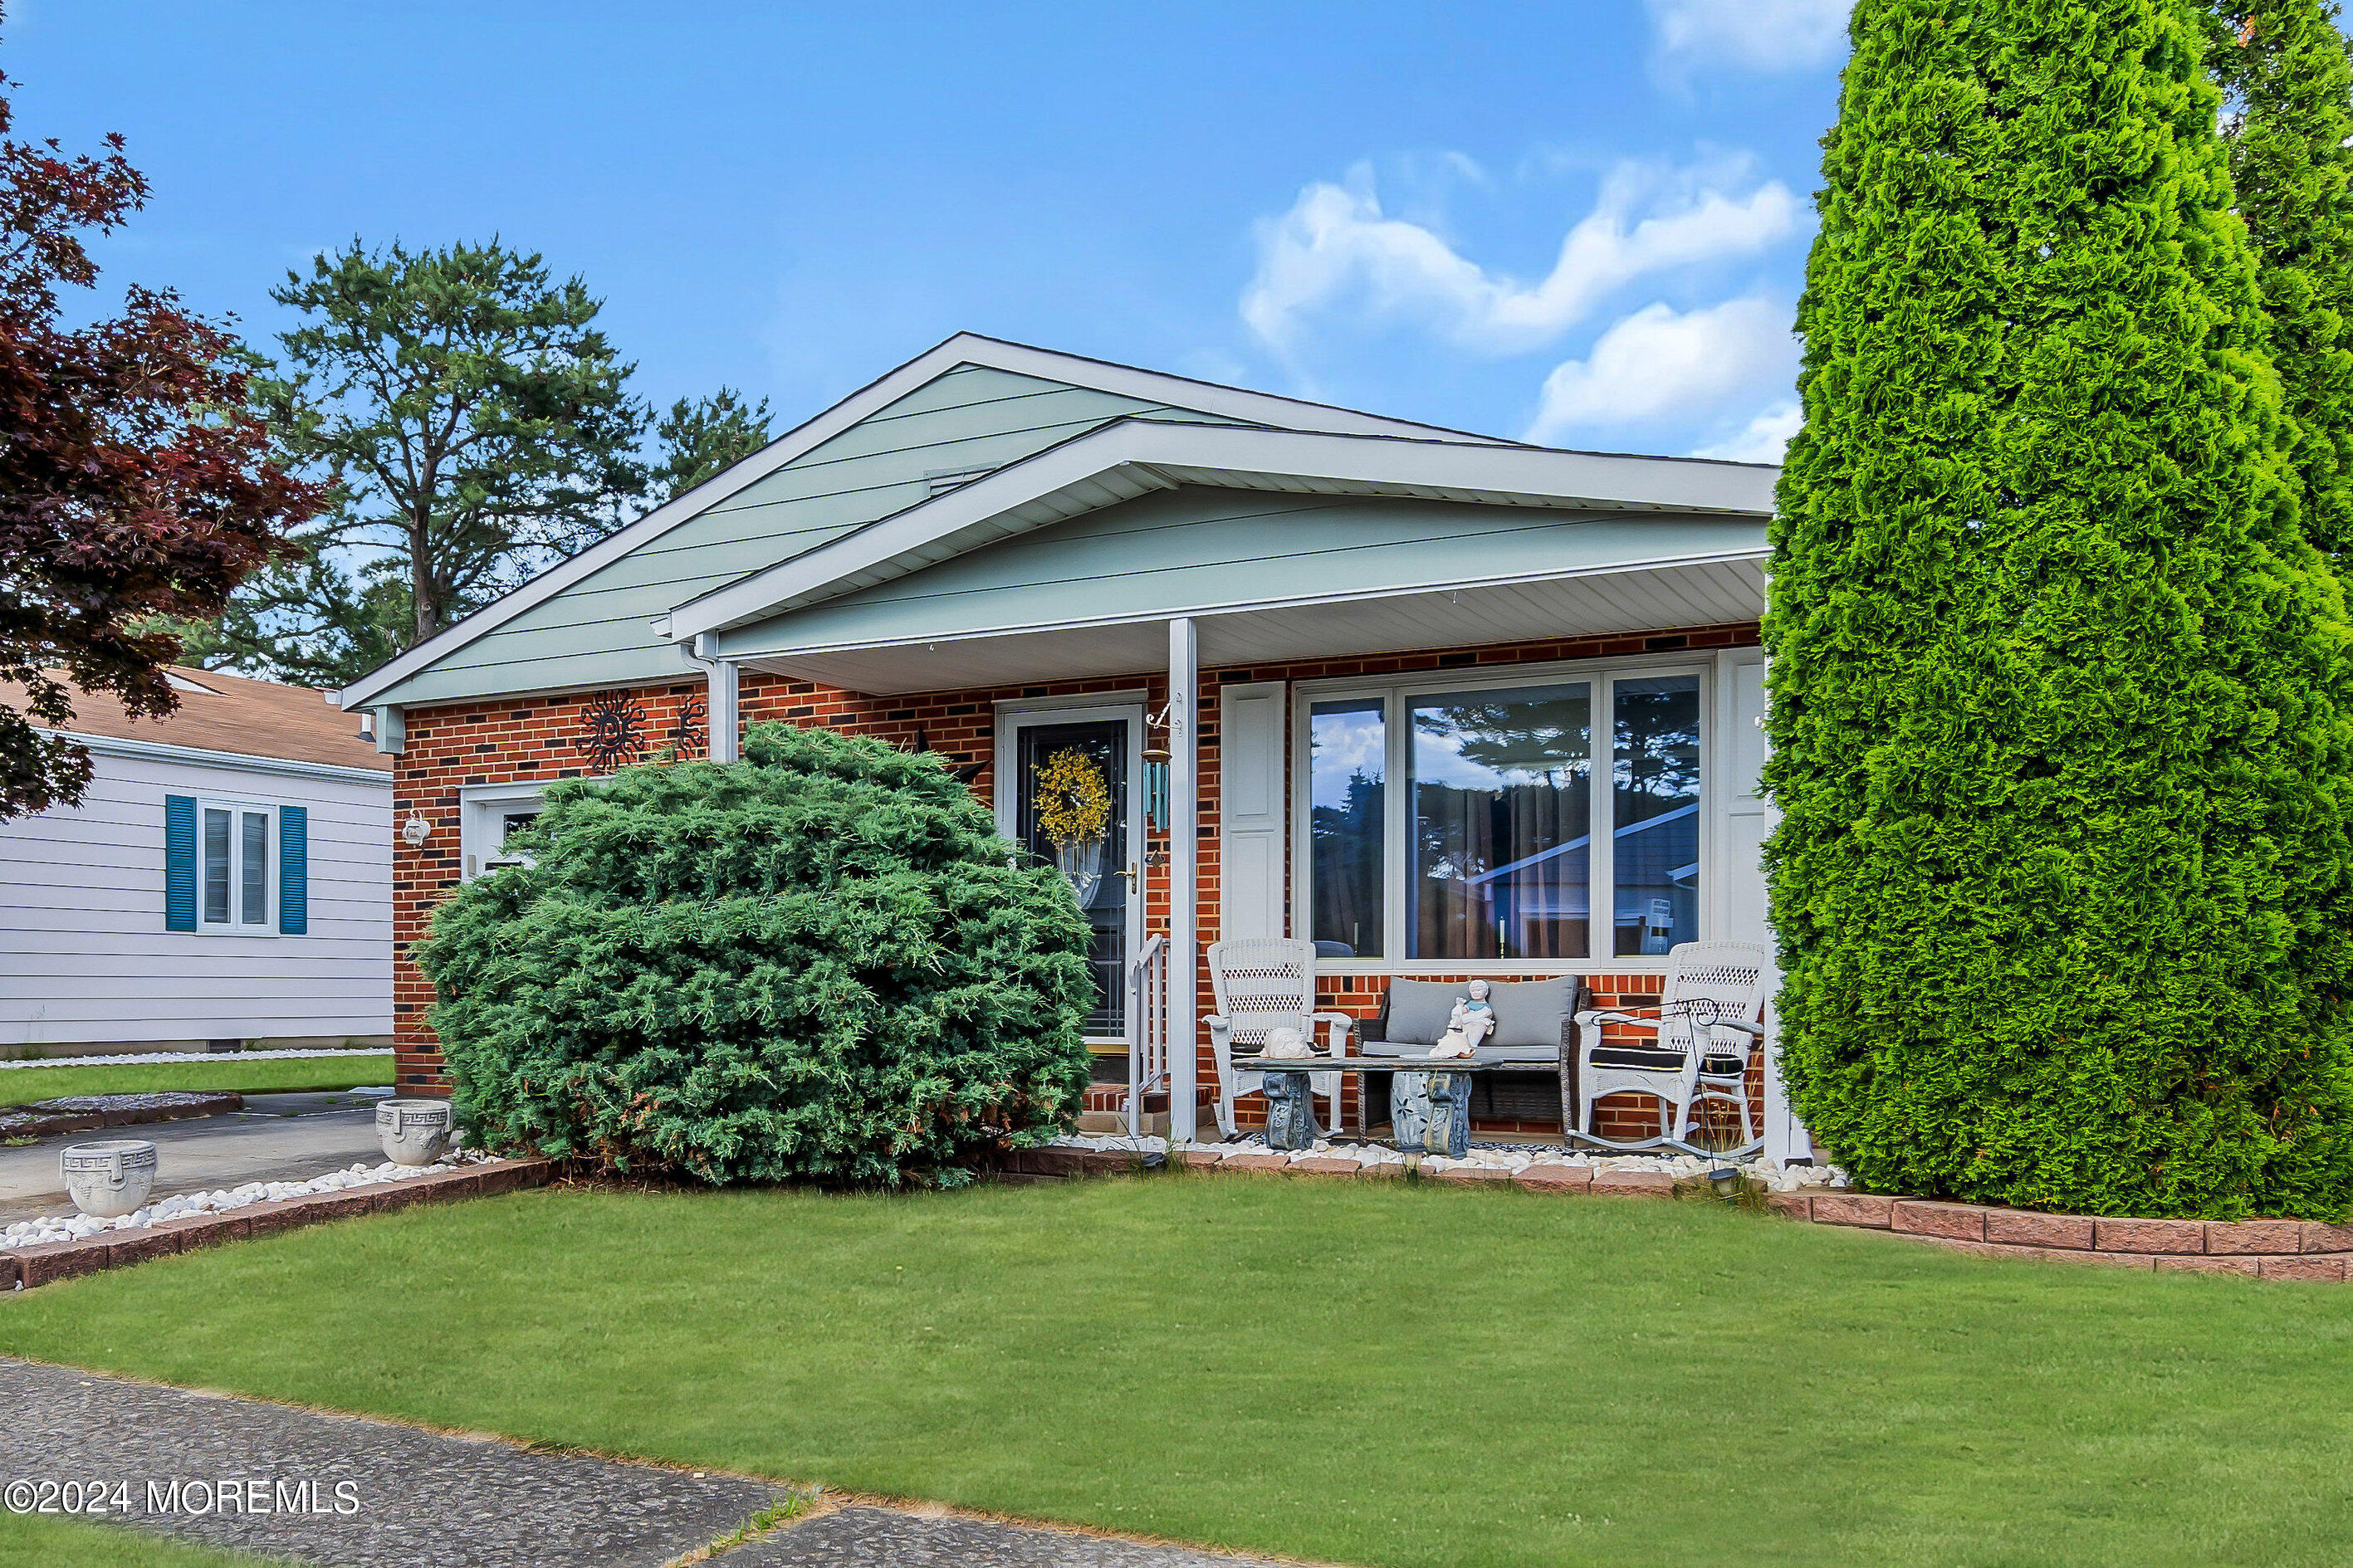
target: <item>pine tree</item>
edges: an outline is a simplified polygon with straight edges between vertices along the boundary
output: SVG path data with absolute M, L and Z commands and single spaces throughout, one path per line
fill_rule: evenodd
M 544 814 L 514 843 L 533 862 L 477 879 L 438 909 L 417 959 L 440 995 L 431 1011 L 464 1122 L 488 1145 L 597 1160 L 625 1170 L 681 1172 L 714 1184 L 807 1179 L 856 1184 L 955 1184 L 965 1165 L 1073 1123 L 1091 1071 L 1080 1024 L 1092 999 L 1088 936 L 1067 880 L 1050 867 L 1019 865 L 988 814 L 933 755 L 911 755 L 874 740 L 764 723 L 746 732 L 742 763 L 655 764 L 553 787 Z
M 1874 1189 L 2112 1214 L 2340 1213 L 2353 1191 L 2353 1057 L 2337 1011 L 2342 947 L 2317 935 L 2348 877 L 2337 783 L 2348 770 L 2343 599 L 2297 529 L 2280 390 L 2201 56 L 2199 19 L 2185 0 L 1861 0 L 1800 312 L 1805 426 L 1789 448 L 1772 537 L 1770 786 L 1785 815 L 1767 854 L 1786 977 L 1781 1006 L 1791 1092 L 1817 1138 Z

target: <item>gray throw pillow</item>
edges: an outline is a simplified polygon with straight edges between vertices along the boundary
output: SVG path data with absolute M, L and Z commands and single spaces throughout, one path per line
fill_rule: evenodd
M 1463 994 L 1461 983 L 1421 981 L 1393 978 L 1388 990 L 1387 1040 L 1391 1043 L 1434 1047 L 1446 1032 L 1455 1001 Z
M 1498 1047 L 1526 1047 L 1557 1048 L 1562 1045 L 1563 1023 L 1570 1010 L 1578 981 L 1574 975 L 1544 980 L 1492 984 L 1489 999 L 1496 1016 L 1496 1030 L 1485 1044 Z

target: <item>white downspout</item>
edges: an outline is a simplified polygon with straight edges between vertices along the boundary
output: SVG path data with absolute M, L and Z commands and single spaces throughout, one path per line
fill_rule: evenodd
M 739 760 L 739 666 L 733 660 L 707 657 L 709 637 L 698 635 L 689 648 L 682 645 L 681 650 L 690 662 L 705 671 L 708 692 L 706 702 L 707 753 L 712 762 L 731 763 Z
M 1166 1010 L 1167 1056 L 1170 1076 L 1170 1133 L 1172 1141 L 1191 1141 L 1196 1134 L 1198 954 L 1198 860 L 1199 852 L 1198 720 L 1199 704 L 1197 634 L 1192 618 L 1180 616 L 1168 621 L 1169 654 L 1168 745 L 1170 752 L 1170 916 L 1168 1005 Z

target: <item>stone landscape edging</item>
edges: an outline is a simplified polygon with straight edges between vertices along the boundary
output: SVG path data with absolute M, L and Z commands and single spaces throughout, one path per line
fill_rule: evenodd
M 207 1117 L 241 1111 L 246 1104 L 242 1094 L 227 1091 L 174 1092 L 174 1103 L 111 1108 L 90 1111 L 44 1111 L 45 1101 L 0 1112 L 0 1138 L 38 1138 L 111 1128 Z M 65 1099 L 100 1099 L 115 1097 L 61 1097 Z M 152 1099 L 155 1096 L 123 1096 L 127 1099 Z
M 2353 1282 L 2353 1225 L 2281 1219 L 2223 1222 L 2075 1215 L 1840 1191 L 1800 1191 L 1763 1194 L 1766 1209 L 1785 1217 L 1920 1241 L 1976 1256 L 2032 1258 L 2168 1272 L 2226 1273 L 2259 1279 Z M 1433 1181 L 1460 1184 L 1509 1184 L 1532 1192 L 1670 1198 L 1679 1190 L 1676 1179 L 1663 1173 L 1537 1164 L 1515 1173 L 1489 1168 L 1455 1167 L 1430 1173 Z M 1365 1166 L 1336 1158 L 1291 1161 L 1251 1146 L 1231 1152 L 1195 1148 L 1177 1152 L 1187 1170 L 1334 1179 L 1400 1175 L 1398 1165 Z M 1013 1152 L 1000 1173 L 1016 1181 L 1060 1180 L 1132 1173 L 1145 1168 L 1134 1152 L 1048 1147 Z
M 2284 1219 L 2220 1221 L 2082 1215 L 1852 1193 L 1800 1193 L 1767 1194 L 1767 1207 L 1787 1217 L 1886 1234 L 1979 1256 L 2029 1258 L 2159 1271 L 2230 1273 L 2257 1278 L 2343 1282 L 2353 1279 L 2353 1225 Z
M 165 1256 L 333 1220 L 396 1210 L 419 1204 L 492 1195 L 546 1184 L 552 1177 L 552 1163 L 542 1157 L 487 1161 L 458 1170 L 301 1197 L 249 1204 L 222 1214 L 185 1216 L 135 1228 L 104 1232 L 83 1240 L 45 1243 L 0 1251 L 0 1291 L 14 1291 Z

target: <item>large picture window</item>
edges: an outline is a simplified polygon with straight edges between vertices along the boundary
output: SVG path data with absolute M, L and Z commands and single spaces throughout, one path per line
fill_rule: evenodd
M 1301 698 L 1302 918 L 1324 961 L 1382 959 L 1410 968 L 1541 966 L 1663 952 L 1699 935 L 1702 797 L 1702 683 L 1698 672 L 1651 668 L 1570 667 L 1556 677 L 1483 684 L 1422 681 L 1306 689 Z
M 1344 958 L 1381 956 L 1384 938 L 1383 864 L 1387 760 L 1386 699 L 1377 697 L 1314 703 L 1310 710 L 1309 835 L 1313 897 L 1310 931 L 1321 955 Z
M 1612 684 L 1615 955 L 1663 954 L 1677 943 L 1697 940 L 1700 845 L 1700 692 L 1696 675 L 1675 675 L 1647 679 L 1622 679 Z
M 1408 840 L 1412 909 L 1409 956 L 1418 959 L 1567 959 L 1585 955 L 1589 924 L 1591 716 L 1589 686 L 1571 684 L 1435 694 L 1409 699 L 1413 804 Z

